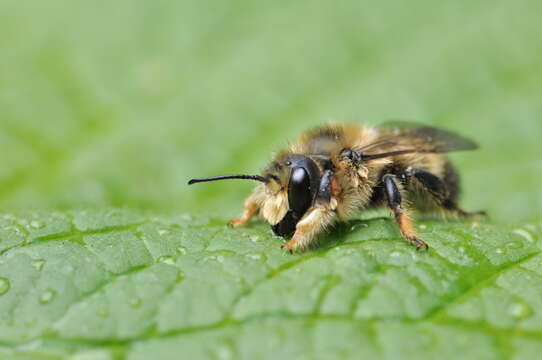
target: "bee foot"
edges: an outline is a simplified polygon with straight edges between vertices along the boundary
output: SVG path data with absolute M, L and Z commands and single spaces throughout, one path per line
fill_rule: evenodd
M 409 240 L 416 245 L 416 250 L 418 251 L 423 248 L 424 249 L 427 251 L 429 248 L 428 244 L 424 241 L 423 240 L 416 237 L 409 238 Z
M 242 225 L 246 222 L 242 219 L 233 219 L 227 222 L 228 226 L 234 228 Z
M 281 249 L 285 249 L 287 251 L 291 254 L 292 254 L 294 250 L 296 245 L 296 241 L 292 240 L 287 243 L 282 245 L 281 244 Z

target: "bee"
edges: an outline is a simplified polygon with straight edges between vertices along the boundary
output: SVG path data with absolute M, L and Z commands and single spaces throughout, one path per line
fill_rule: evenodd
M 486 214 L 482 212 L 467 212 L 458 207 L 459 177 L 445 153 L 453 151 L 477 149 L 477 143 L 449 131 L 414 123 L 402 122 L 388 122 L 376 127 L 348 124 L 330 124 L 312 129 L 304 133 L 276 156 L 260 175 L 230 175 L 190 180 L 188 184 L 229 179 L 248 179 L 260 182 L 244 203 L 244 211 L 240 218 L 228 222 L 233 227 L 245 224 L 256 214 L 267 221 L 276 235 L 291 239 L 281 247 L 290 251 L 304 250 L 314 243 L 318 236 L 335 223 L 349 221 L 366 209 L 388 207 L 392 212 L 401 235 L 418 249 L 423 248 L 428 249 L 428 244 L 419 237 L 411 218 L 411 211 L 416 210 L 424 212 L 439 211 L 446 216 L 467 217 Z

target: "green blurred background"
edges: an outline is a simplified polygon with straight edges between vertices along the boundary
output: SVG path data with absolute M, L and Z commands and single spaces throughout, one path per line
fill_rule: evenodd
M 536 218 L 542 213 L 542 159 L 542 69 L 541 2 L 532 0 L 506 1 L 338 1 L 93 1 L 1 1 L 0 8 L 0 210 L 125 207 L 155 212 L 188 212 L 226 217 L 236 216 L 253 183 L 229 182 L 187 187 L 188 178 L 239 172 L 258 173 L 276 151 L 305 129 L 332 119 L 373 124 L 392 118 L 418 121 L 451 129 L 476 139 L 482 146 L 480 151 L 452 155 L 464 178 L 464 208 L 489 210 L 495 220 L 513 222 Z

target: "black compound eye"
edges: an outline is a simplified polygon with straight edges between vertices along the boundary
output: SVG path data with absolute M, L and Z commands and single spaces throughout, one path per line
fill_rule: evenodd
M 310 179 L 308 174 L 305 169 L 299 167 L 293 169 L 291 175 L 289 183 L 288 192 L 289 207 L 297 216 L 301 217 L 311 205 L 312 199 L 310 185 Z

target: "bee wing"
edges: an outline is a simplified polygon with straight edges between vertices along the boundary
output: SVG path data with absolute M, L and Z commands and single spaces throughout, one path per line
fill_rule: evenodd
M 396 138 L 396 142 L 400 144 L 410 144 L 419 148 L 424 152 L 444 153 L 447 152 L 465 150 L 473 150 L 479 147 L 474 141 L 452 132 L 412 122 L 400 121 L 390 121 L 380 125 L 379 128 L 386 132 L 388 132 L 391 138 Z
M 464 137 L 448 131 L 431 127 L 427 125 L 401 121 L 392 121 L 381 124 L 378 128 L 383 134 L 382 138 L 376 142 L 357 149 L 365 160 L 377 159 L 392 156 L 413 153 L 443 153 L 462 150 L 472 150 L 478 147 L 476 143 Z

